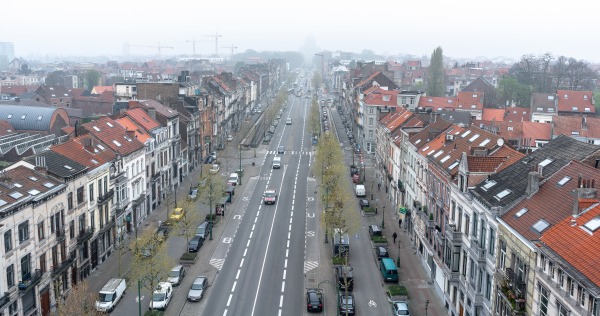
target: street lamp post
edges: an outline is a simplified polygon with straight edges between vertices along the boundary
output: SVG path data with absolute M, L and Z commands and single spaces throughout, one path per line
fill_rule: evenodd
M 425 305 L 425 316 L 427 316 L 428 307 L 429 303 L 429 300 L 426 300 Z
M 382 219 L 382 223 L 381 225 L 383 230 L 385 227 L 385 204 L 383 207 Z

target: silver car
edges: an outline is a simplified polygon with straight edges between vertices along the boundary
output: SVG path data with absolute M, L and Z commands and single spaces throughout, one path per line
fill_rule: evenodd
M 203 276 L 199 276 L 198 275 L 192 284 L 190 289 L 188 293 L 188 300 L 191 301 L 199 301 L 203 298 L 203 293 L 207 286 L 207 277 Z

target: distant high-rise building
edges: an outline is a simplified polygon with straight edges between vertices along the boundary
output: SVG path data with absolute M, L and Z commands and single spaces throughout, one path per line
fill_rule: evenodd
M 14 59 L 14 44 L 11 42 L 0 42 L 0 70 L 4 70 L 8 68 L 8 64 Z

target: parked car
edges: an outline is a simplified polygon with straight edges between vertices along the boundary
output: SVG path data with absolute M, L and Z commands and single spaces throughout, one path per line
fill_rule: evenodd
M 369 207 L 369 201 L 366 199 L 359 199 L 359 205 L 361 209 L 366 208 L 364 207 Z
M 188 251 L 191 252 L 195 252 L 199 251 L 199 250 L 203 244 L 204 239 L 202 237 L 198 236 L 194 236 L 190 241 L 188 245 Z
M 182 219 L 185 215 L 185 210 L 182 208 L 175 208 L 169 216 L 170 219 L 174 221 L 178 221 Z
M 218 173 L 220 169 L 220 165 L 218 164 L 212 164 L 212 165 L 209 171 L 210 173 L 214 174 Z
M 188 195 L 188 199 L 192 200 L 196 200 L 198 196 L 198 190 L 197 188 L 193 188 L 191 189 L 190 190 Z
M 379 246 L 375 248 L 377 259 L 380 260 L 383 258 L 389 258 L 389 254 L 387 249 L 386 248 L 382 246 Z
M 167 239 L 169 234 L 169 230 L 170 230 L 169 226 L 162 224 L 157 228 L 157 230 L 156 235 L 163 240 Z
M 195 235 L 195 236 L 199 236 L 205 240 L 209 235 L 209 234 L 212 229 L 212 222 L 206 221 L 202 222 L 197 228 Z
M 275 204 L 277 200 L 277 191 L 273 189 L 266 189 L 263 195 L 263 203 L 266 204 Z
M 185 268 L 181 265 L 176 265 L 170 272 L 168 278 L 168 282 L 172 284 L 174 286 L 176 286 L 180 284 L 184 277 L 186 272 Z
M 307 312 L 322 312 L 323 310 L 323 303 L 322 290 L 320 289 L 308 288 L 306 294 L 306 298 Z
M 204 161 L 205 164 L 212 164 L 216 159 L 212 156 L 207 156 Z
M 172 285 L 168 282 L 160 282 L 153 293 L 152 299 L 150 302 L 150 309 L 161 310 L 166 310 L 170 301 L 173 292 Z
M 214 160 L 217 160 L 218 156 L 217 158 L 217 153 L 218 152 L 214 151 L 210 153 L 209 156 L 213 157 Z
M 207 287 L 208 283 L 207 281 L 207 277 L 203 276 L 198 276 L 194 281 L 191 286 L 190 290 L 189 290 L 187 299 L 190 301 L 199 301 L 202 299 L 203 295 L 204 292 Z
M 392 307 L 393 315 L 396 316 L 410 316 L 410 314 L 408 304 L 406 301 L 393 301 L 392 303 Z
M 233 136 L 232 135 L 228 135 L 227 137 L 227 141 L 232 141 L 233 140 Z
M 354 315 L 355 313 L 355 305 L 352 293 L 341 293 L 339 296 L 339 309 L 340 315 Z

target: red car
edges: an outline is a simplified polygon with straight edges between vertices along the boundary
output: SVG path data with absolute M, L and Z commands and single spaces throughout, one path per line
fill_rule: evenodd
M 353 183 L 355 183 L 355 184 L 359 182 L 360 180 L 360 175 L 358 174 L 354 174 L 352 178 Z

